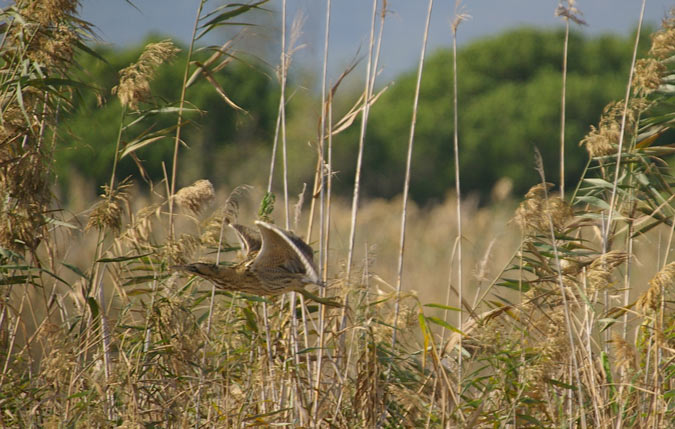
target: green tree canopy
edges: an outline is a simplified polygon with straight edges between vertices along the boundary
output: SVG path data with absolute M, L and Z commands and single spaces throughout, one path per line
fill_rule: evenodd
M 533 168 L 534 146 L 542 152 L 549 181 L 558 181 L 561 80 L 564 32 L 525 28 L 470 43 L 458 50 L 460 165 L 463 191 L 487 195 L 496 181 L 505 176 L 512 179 L 518 194 L 539 180 Z M 267 67 L 234 60 L 215 76 L 230 98 L 248 112 L 238 112 L 228 106 L 205 79 L 187 89 L 187 106 L 202 110 L 186 117 L 192 122 L 181 135 L 190 148 L 181 152 L 179 182 L 184 184 L 203 177 L 219 184 L 265 183 L 278 106 L 278 84 Z M 66 182 L 73 168 L 91 182 L 100 185 L 108 181 L 121 115 L 121 105 L 109 91 L 118 81 L 118 71 L 137 60 L 141 47 L 122 51 L 98 48 L 107 63 L 89 57 L 81 58 L 83 81 L 100 87 L 105 101 L 100 105 L 94 92 L 86 92 L 71 112 L 65 115 L 60 126 L 62 143 L 56 155 L 59 178 Z M 588 157 L 578 144 L 609 102 L 623 97 L 632 53 L 632 38 L 612 36 L 590 37 L 572 33 L 569 44 L 566 125 L 566 166 L 568 185 L 574 185 Z M 452 54 L 442 49 L 429 57 L 424 71 L 416 132 L 411 195 L 419 202 L 442 198 L 454 185 L 452 138 Z M 372 107 L 367 133 L 362 188 L 366 196 L 389 197 L 401 193 L 416 74 L 412 71 L 401 76 Z M 302 182 L 313 183 L 314 153 L 305 143 L 315 138 L 319 105 L 317 94 L 295 90 L 291 79 L 292 99 L 287 107 L 290 175 L 292 190 Z M 334 191 L 348 195 L 352 189 L 359 129 L 358 122 L 335 140 L 334 169 L 338 174 Z M 184 52 L 171 63 L 162 65 L 152 84 L 154 96 L 164 104 L 177 102 L 186 58 Z M 174 140 L 168 137 L 136 152 L 153 180 L 162 179 L 162 161 L 170 163 Z M 138 172 L 132 160 L 124 157 L 117 171 L 120 178 Z M 157 115 L 152 129 L 174 126 L 176 115 Z M 130 136 L 145 128 L 129 131 Z
M 548 181 L 559 181 L 560 110 L 564 32 L 526 28 L 466 44 L 458 53 L 460 168 L 463 190 L 487 195 L 497 179 L 506 176 L 513 180 L 516 192 L 522 192 L 540 179 L 533 168 L 534 146 L 543 153 Z M 622 98 L 626 85 L 632 52 L 632 39 L 613 36 L 589 37 L 573 33 L 569 40 L 566 122 L 566 171 L 569 185 L 575 184 L 588 157 L 578 143 L 592 125 L 597 122 L 604 106 L 610 101 Z M 441 50 L 432 55 L 425 64 L 416 129 L 411 194 L 418 202 L 441 197 L 454 186 L 452 96 L 452 52 Z M 401 192 L 416 75 L 412 71 L 399 79 L 372 108 L 368 126 L 362 183 L 365 194 L 388 197 Z M 358 134 L 353 131 L 342 139 L 342 150 L 338 158 L 343 161 L 356 151 Z M 354 167 L 346 164 L 337 167 L 347 174 L 337 185 L 351 186 Z
M 278 90 L 274 80 L 262 72 L 262 68 L 245 62 L 233 61 L 214 76 L 230 98 L 247 112 L 240 112 L 227 105 L 210 83 L 203 78 L 187 89 L 186 108 L 193 110 L 185 116 L 189 122 L 182 132 L 182 139 L 190 148 L 181 150 L 179 180 L 184 184 L 199 178 L 208 178 L 217 183 L 224 183 L 230 172 L 237 171 L 259 152 L 262 144 L 272 140 L 278 102 Z M 143 47 L 138 47 L 118 52 L 102 46 L 96 49 L 105 62 L 90 56 L 80 58 L 81 72 L 80 80 L 100 89 L 96 91 L 85 91 L 70 111 L 64 115 L 60 128 L 60 146 L 55 155 L 57 171 L 61 183 L 66 183 L 73 169 L 92 183 L 102 185 L 109 181 L 115 145 L 121 121 L 122 107 L 116 96 L 111 94 L 111 90 L 119 81 L 118 71 L 136 61 Z M 151 84 L 153 97 L 159 106 L 178 105 L 186 58 L 185 48 L 172 62 L 161 66 Z M 135 152 L 152 180 L 162 180 L 162 162 L 166 162 L 166 167 L 170 172 L 174 141 L 170 135 Z M 147 129 L 156 130 L 176 125 L 176 113 L 156 115 L 125 131 L 122 139 L 130 139 Z M 117 177 L 122 178 L 132 175 L 138 177 L 138 168 L 129 156 L 120 161 Z M 195 56 L 202 61 L 212 52 L 204 51 Z M 135 113 L 127 111 L 127 124 L 133 120 Z

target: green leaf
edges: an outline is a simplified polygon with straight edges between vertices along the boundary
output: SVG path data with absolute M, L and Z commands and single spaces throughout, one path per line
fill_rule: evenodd
M 145 294 L 152 293 L 153 290 L 148 288 L 138 288 L 125 292 L 130 296 L 136 296 Z
M 462 311 L 459 308 L 440 304 L 433 303 L 429 304 L 425 304 L 424 306 L 427 307 L 437 308 L 446 310 L 455 311 Z
M 457 333 L 464 335 L 461 331 L 443 320 L 433 316 L 429 316 L 425 318 L 431 322 L 438 325 Z
M 591 196 L 578 196 L 577 201 L 582 203 L 586 203 L 592 206 L 605 210 L 609 210 L 610 206 L 607 202 L 597 197 Z
M 167 273 L 158 275 L 156 274 L 152 274 L 150 275 L 143 275 L 135 277 L 124 279 L 127 281 L 122 286 L 130 286 L 132 285 L 146 283 L 168 277 Z
M 603 332 L 610 327 L 615 323 L 617 323 L 617 320 L 612 318 L 601 318 L 603 319 L 598 319 L 598 323 L 604 324 L 600 331 Z
M 509 280 L 507 279 L 497 284 L 497 286 L 501 286 L 510 289 L 521 292 L 528 292 L 531 288 L 531 283 L 523 281 L 521 283 L 517 280 Z
M 25 284 L 29 283 L 30 284 L 34 284 L 32 281 L 34 277 L 27 275 L 19 275 L 15 276 L 8 276 L 0 278 L 0 285 L 8 285 Z
M 153 252 L 143 254 L 139 255 L 127 256 L 123 256 L 111 258 L 102 258 L 97 260 L 96 262 L 107 263 L 112 263 L 121 262 L 139 259 L 144 257 L 147 256 L 154 254 Z
M 252 9 L 257 8 L 261 5 L 269 1 L 270 0 L 262 0 L 252 4 L 248 4 L 232 3 L 228 4 L 222 8 L 216 9 L 216 11 L 209 14 L 207 18 L 216 14 L 218 15 L 216 16 L 204 24 L 203 23 L 202 28 L 210 27 L 214 25 L 230 19 L 246 12 Z M 224 13 L 217 14 L 217 12 L 224 8 L 234 8 L 234 9 Z
M 258 328 L 255 314 L 250 309 L 246 307 L 242 307 L 242 310 L 244 314 L 246 320 L 246 324 L 249 328 L 250 330 L 254 332 L 258 332 Z
M 87 303 L 89 307 L 92 314 L 92 316 L 95 320 L 98 316 L 99 312 L 99 308 L 98 304 L 94 298 L 92 297 L 87 297 Z
M 575 391 L 579 389 L 576 386 L 565 383 L 561 381 L 549 378 L 545 378 L 546 382 L 553 385 L 566 389 Z
M 63 262 L 61 262 L 62 265 L 69 269 L 76 274 L 83 278 L 89 281 L 89 277 L 82 271 L 77 267 L 73 265 Z
M 539 420 L 534 417 L 530 416 L 531 415 L 520 414 L 516 414 L 518 420 L 524 420 L 530 423 L 532 423 L 540 427 L 544 427 L 544 425 Z
M 52 218 L 46 218 L 46 222 L 47 224 L 51 224 L 56 226 L 60 226 L 75 230 L 79 228 L 78 227 L 72 224 Z
M 121 159 L 130 154 L 140 149 L 153 143 L 161 140 L 168 137 L 164 135 L 156 136 L 141 140 L 134 141 L 131 143 L 126 145 L 124 149 L 120 155 L 120 159 Z

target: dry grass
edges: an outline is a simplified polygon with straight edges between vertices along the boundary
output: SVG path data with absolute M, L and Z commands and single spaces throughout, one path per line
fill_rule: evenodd
M 674 20 L 668 19 L 653 38 L 652 57 L 635 65 L 636 78 L 626 87 L 631 100 L 611 105 L 584 141 L 593 159 L 573 195 L 553 196 L 544 173 L 522 202 L 512 202 L 507 179 L 496 186 L 492 207 L 480 207 L 469 197 L 459 205 L 451 194 L 443 204 L 423 208 L 408 202 L 403 232 L 399 227 L 401 200 L 363 202 L 352 247 L 353 206 L 319 191 L 308 196 L 295 229 L 314 228 L 308 240 L 321 255 L 331 255 L 325 268 L 327 295 L 344 301 L 344 309 L 326 308 L 291 294 L 271 299 L 217 290 L 208 282 L 170 272 L 171 264 L 198 260 L 240 260 L 234 238 L 222 232 L 225 221 L 252 224 L 255 217 L 290 221 L 287 207 L 274 211 L 274 194 L 237 188 L 230 198 L 204 180 L 176 192 L 174 173 L 149 192 L 114 176 L 88 211 L 48 218 L 49 153 L 58 149 L 44 140 L 58 129 L 52 97 L 61 89 L 43 85 L 2 86 L 2 224 L 0 228 L 0 366 L 0 423 L 5 427 L 185 427 L 189 426 L 410 427 L 665 427 L 674 420 L 675 344 L 672 178 L 663 160 L 673 152 L 657 138 L 673 125 L 650 109 L 667 106 L 674 90 L 663 81 L 672 67 Z M 73 17 L 73 1 L 26 2 L 8 11 L 2 76 L 46 70 L 51 78 L 67 74 L 68 60 L 54 55 L 53 44 L 69 29 L 87 27 Z M 117 88 L 123 102 L 140 114 L 155 107 L 147 85 L 151 71 L 137 90 Z M 122 135 L 130 118 L 121 117 L 118 158 L 149 142 Z M 462 301 L 454 283 L 460 238 L 462 242 Z M 330 138 L 332 91 L 324 110 L 322 137 Z M 326 184 L 323 151 L 317 151 L 317 183 Z M 403 251 L 402 233 L 407 237 L 402 268 L 393 263 Z M 180 132 L 179 125 L 149 138 Z M 461 332 L 453 323 L 458 312 L 461 318 Z M 365 94 L 363 108 L 376 100 Z M 19 29 L 35 38 L 18 38 Z M 180 106 L 185 102 L 186 72 Z M 287 69 L 284 54 L 281 81 Z M 249 10 L 237 4 L 239 15 Z M 24 59 L 31 67 L 16 67 Z

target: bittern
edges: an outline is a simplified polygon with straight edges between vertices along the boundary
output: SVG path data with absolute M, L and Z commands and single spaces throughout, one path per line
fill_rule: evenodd
M 213 282 L 218 288 L 229 291 L 239 291 L 251 294 L 267 296 L 277 295 L 292 291 L 298 292 L 307 298 L 329 306 L 341 306 L 332 300 L 319 297 L 305 290 L 305 286 L 312 284 L 324 287 L 313 261 L 313 249 L 292 232 L 281 229 L 272 224 L 260 221 L 256 221 L 259 230 L 259 234 L 254 230 L 241 225 L 230 225 L 236 233 L 245 257 L 244 261 L 232 266 L 223 266 L 207 263 L 195 263 L 176 266 L 172 268 L 194 274 Z

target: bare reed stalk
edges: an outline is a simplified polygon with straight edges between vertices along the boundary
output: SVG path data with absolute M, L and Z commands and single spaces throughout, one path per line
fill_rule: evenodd
M 564 199 L 565 191 L 565 137 L 566 103 L 567 66 L 568 54 L 568 48 L 570 25 L 570 20 L 567 16 L 565 19 L 565 32 L 563 54 L 562 86 L 561 103 L 561 118 L 560 141 L 560 188 L 561 198 Z
M 172 164 L 171 184 L 170 193 L 168 196 L 169 212 L 170 236 L 171 241 L 175 238 L 175 227 L 173 214 L 174 208 L 174 202 L 173 195 L 175 194 L 179 146 L 181 141 L 181 136 L 183 113 L 191 60 L 195 42 L 197 30 L 198 29 L 203 7 L 207 0 L 200 0 L 194 23 L 185 66 L 181 88 L 181 93 L 179 103 L 178 114 Z
M 567 74 L 568 50 L 570 27 L 570 19 L 581 26 L 586 24 L 580 17 L 581 13 L 576 7 L 576 0 L 560 0 L 559 4 L 556 10 L 555 14 L 562 17 L 565 21 L 565 31 L 563 53 L 562 88 L 561 91 L 561 119 L 560 142 L 560 190 L 562 198 L 564 199 L 565 183 L 565 135 L 566 113 L 566 96 Z
M 459 9 L 462 0 L 455 1 L 455 17 L 451 26 L 453 41 L 453 126 L 453 140 L 454 158 L 456 202 L 456 207 L 458 246 L 457 276 L 458 286 L 458 299 L 459 303 L 457 307 L 461 310 L 458 313 L 458 330 L 463 331 L 463 313 L 462 308 L 463 304 L 462 239 L 461 192 L 459 152 L 458 123 L 458 89 L 457 66 L 457 29 L 466 16 L 461 14 Z M 462 338 L 460 335 L 458 343 L 457 391 L 461 393 L 462 377 Z
M 411 175 L 412 154 L 413 150 L 420 89 L 425 56 L 429 31 L 431 14 L 433 6 L 433 0 L 429 0 L 421 50 L 417 73 L 416 85 L 413 103 L 413 108 L 407 153 L 405 177 L 404 181 L 399 250 L 394 318 L 391 344 L 393 349 L 396 343 L 398 318 L 400 311 L 400 297 L 402 286 L 403 265 L 405 245 L 405 239 L 408 197 Z M 390 373 L 390 366 L 387 373 Z
M 290 230 L 290 221 L 288 191 L 288 169 L 287 162 L 286 119 L 285 113 L 286 97 L 285 92 L 287 79 L 288 65 L 288 56 L 286 43 L 287 39 L 287 0 L 282 0 L 281 54 L 280 61 L 280 89 L 279 118 L 282 152 L 283 174 L 284 207 L 285 219 L 285 228 Z M 289 344 L 289 353 L 291 353 L 296 368 L 300 368 L 298 341 L 297 342 L 298 324 L 296 313 L 296 292 L 291 292 L 289 297 L 291 322 Z M 289 378 L 288 382 L 292 385 L 297 385 L 297 380 Z M 294 407 L 297 413 L 298 407 L 296 403 Z M 303 413 L 298 413 L 302 417 Z M 287 374 L 292 377 L 291 373 Z
M 357 155 L 357 160 L 354 183 L 352 203 L 351 222 L 349 244 L 347 261 L 346 278 L 348 283 L 350 280 L 354 249 L 359 196 L 360 196 L 360 183 L 365 137 L 370 105 L 370 97 L 372 93 L 371 79 L 373 54 L 374 46 L 375 21 L 377 6 L 377 0 L 373 0 L 372 6 L 370 36 L 369 43 L 369 51 L 367 64 L 364 94 L 363 98 L 364 102 L 359 139 L 359 147 Z
M 116 146 L 114 154 L 113 164 L 110 181 L 110 194 L 112 197 L 112 190 L 114 189 L 114 185 L 119 157 L 119 152 L 122 134 L 124 127 L 124 120 L 126 112 L 126 104 L 122 103 L 122 110 L 120 118 L 120 124 L 116 141 Z
M 270 164 L 270 170 L 268 179 L 267 192 L 269 194 L 271 194 L 274 174 L 274 170 L 276 159 L 276 155 L 278 144 L 278 138 L 280 130 L 280 115 L 277 116 L 273 141 L 272 154 Z
M 380 23 L 374 60 L 373 63 L 373 71 L 371 74 L 371 95 L 374 89 L 375 82 L 378 72 L 378 67 L 382 41 L 383 36 L 384 24 L 386 16 L 388 11 L 387 6 L 387 0 L 382 0 L 382 7 L 380 13 Z
M 619 135 L 619 141 L 617 151 L 617 155 L 614 178 L 606 223 L 603 232 L 603 254 L 609 251 L 608 247 L 609 235 L 611 229 L 613 214 L 615 210 L 617 195 L 618 183 L 620 175 L 620 168 L 623 151 L 624 135 L 626 124 L 630 95 L 635 68 L 637 53 L 646 4 L 646 0 L 643 0 L 637 28 L 631 64 L 624 102 L 624 106 Z
M 331 4 L 331 0 L 326 0 L 326 9 L 323 65 L 322 67 L 321 108 L 320 131 L 319 139 L 320 177 L 320 190 L 321 194 L 320 209 L 320 226 L 319 265 L 318 263 L 319 274 L 325 283 L 327 276 L 328 231 L 326 199 L 324 167 L 325 147 L 325 132 L 327 116 L 326 101 L 326 85 L 330 30 Z M 318 426 L 318 417 L 323 350 L 325 340 L 324 336 L 325 332 L 325 306 L 321 304 L 320 309 L 318 325 L 319 325 L 319 335 L 317 355 L 317 360 L 315 368 L 313 404 L 311 412 L 313 424 Z M 325 289 L 321 287 L 320 294 L 321 298 L 325 296 Z
M 327 276 L 329 256 L 331 211 L 332 193 L 332 177 L 333 173 L 332 166 L 332 96 L 328 100 L 327 109 L 327 135 L 328 147 L 327 152 L 328 154 L 326 168 L 326 207 L 325 234 L 324 232 L 325 239 L 324 243 L 325 249 L 323 255 L 323 278 L 324 284 L 327 280 Z
M 285 106 L 286 104 L 285 93 L 287 78 L 287 64 L 286 37 L 287 5 L 286 0 L 282 0 L 282 22 L 281 39 L 280 80 L 280 92 L 279 115 L 282 149 L 283 171 L 284 208 L 285 218 L 285 228 L 290 230 L 289 202 L 288 199 L 288 183 L 286 135 L 286 125 Z

